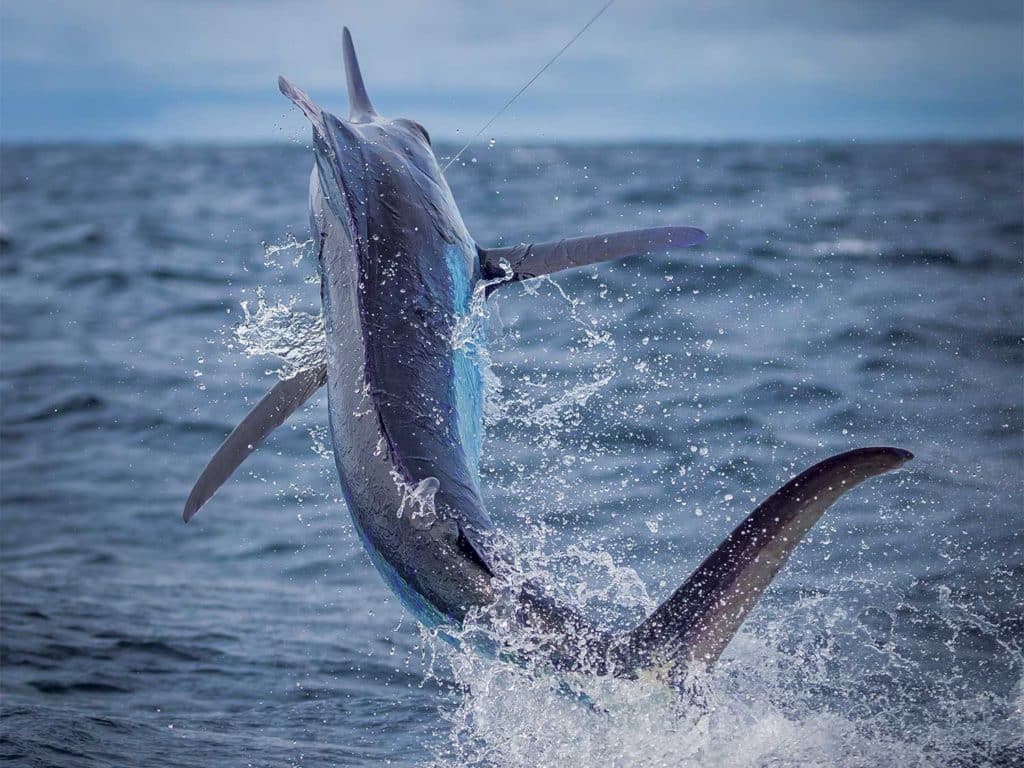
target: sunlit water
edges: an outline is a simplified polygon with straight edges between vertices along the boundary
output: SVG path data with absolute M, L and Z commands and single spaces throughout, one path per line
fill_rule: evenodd
M 652 683 L 567 677 L 454 649 L 405 616 L 363 554 L 339 495 L 320 396 L 268 442 L 189 526 L 180 523 L 181 506 L 194 478 L 228 431 L 277 378 L 321 360 L 318 294 L 305 208 L 310 155 L 303 148 L 4 148 L 2 155 L 2 365 L 1 756 L 28 765 L 286 765 L 557 766 L 1020 765 L 1024 760 L 1024 381 L 1023 157 L 1021 145 L 828 145 L 515 148 L 498 145 L 451 169 L 449 177 L 470 229 L 483 245 L 663 223 L 699 225 L 712 235 L 707 245 L 671 257 L 639 258 L 500 290 L 491 301 L 485 492 L 493 519 L 519 545 L 525 569 L 551 574 L 564 594 L 608 626 L 630 626 L 662 600 L 758 501 L 795 473 L 828 454 L 867 444 L 893 444 L 917 454 L 906 470 L 870 482 L 835 506 L 800 548 L 712 673 L 693 677 L 704 706 L 693 707 Z M 476 317 L 462 323 L 453 344 L 472 344 Z

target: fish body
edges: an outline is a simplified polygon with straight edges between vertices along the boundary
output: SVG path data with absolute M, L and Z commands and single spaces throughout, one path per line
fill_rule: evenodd
M 670 226 L 484 249 L 469 234 L 423 127 L 411 119 L 380 117 L 367 95 L 348 29 L 343 44 L 351 114 L 344 120 L 317 106 L 306 94 L 281 77 L 279 87 L 306 115 L 313 127 L 314 165 L 310 180 L 310 220 L 317 256 L 326 333 L 324 363 L 278 383 L 231 433 L 204 470 L 186 502 L 184 517 L 188 521 L 267 435 L 326 383 L 332 447 L 340 483 L 352 519 L 371 561 L 403 603 L 427 627 L 459 627 L 470 613 L 497 610 L 506 628 L 520 635 L 516 648 L 531 648 L 560 669 L 629 677 L 653 675 L 678 688 L 691 664 L 712 665 L 807 531 L 840 496 L 867 479 L 902 466 L 913 455 L 895 447 L 857 448 L 816 463 L 771 495 L 641 624 L 616 634 L 597 629 L 578 609 L 557 602 L 543 583 L 521 578 L 513 547 L 500 536 L 486 510 L 479 483 L 483 419 L 486 330 L 479 303 L 500 286 L 574 267 L 696 246 L 707 238 L 699 228 Z

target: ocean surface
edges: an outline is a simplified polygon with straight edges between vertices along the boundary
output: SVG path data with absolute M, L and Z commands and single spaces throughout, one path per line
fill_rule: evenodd
M 358 543 L 328 454 L 325 399 L 317 397 L 266 443 L 189 526 L 180 517 L 191 483 L 229 430 L 315 339 L 319 296 L 307 230 L 307 184 L 312 155 L 306 147 L 88 146 L 4 147 L 0 153 L 0 548 L 0 759 L 25 766 L 1022 766 L 1024 757 L 1024 147 L 1020 143 L 524 146 L 482 143 L 447 173 L 470 230 L 485 246 L 666 223 L 700 226 L 709 243 L 676 255 L 634 258 L 501 290 L 490 302 L 492 372 L 483 476 L 489 512 L 534 565 L 552 573 L 584 610 L 615 611 L 627 627 L 670 593 L 756 504 L 794 474 L 834 452 L 877 443 L 909 448 L 917 457 L 905 469 L 863 485 L 832 508 L 766 594 L 711 676 L 706 709 L 689 709 L 655 685 L 572 680 L 459 651 L 421 630 L 388 592 Z

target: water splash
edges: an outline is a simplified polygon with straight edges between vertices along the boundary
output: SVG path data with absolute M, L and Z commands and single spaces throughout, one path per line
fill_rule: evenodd
M 283 254 L 292 254 L 291 267 L 298 267 L 307 256 L 311 255 L 314 242 L 312 238 L 300 242 L 292 235 L 288 235 L 283 243 L 262 243 L 264 250 L 264 265 L 282 270 L 286 266 L 277 259 Z
M 609 373 L 591 381 L 578 383 L 558 397 L 527 413 L 523 416 L 523 420 L 535 425 L 544 426 L 548 425 L 552 426 L 556 425 L 562 413 L 571 407 L 585 406 L 589 399 L 612 380 L 613 374 Z
M 914 766 L 1014 765 L 1024 759 L 1024 671 L 1019 638 L 991 619 L 984 604 L 944 585 L 914 584 L 901 591 L 878 581 L 844 578 L 787 606 L 771 593 L 710 675 L 695 671 L 691 685 L 704 705 L 695 708 L 658 683 L 555 674 L 531 650 L 538 639 L 517 637 L 511 624 L 493 616 L 470 620 L 455 634 L 470 642 L 457 649 L 423 628 L 426 675 L 448 691 L 438 710 L 449 731 L 429 763 L 432 767 L 570 765 L 617 766 L 870 766 L 893 763 Z M 520 444 L 540 451 L 541 461 L 529 464 L 507 456 L 491 456 L 490 463 L 505 463 L 505 490 L 518 499 L 516 508 L 503 510 L 522 524 L 520 569 L 510 581 L 541 580 L 606 628 L 630 626 L 656 605 L 639 574 L 594 534 L 566 545 L 566 535 L 574 535 L 574 471 L 604 457 L 621 458 L 600 448 L 600 432 L 617 428 L 618 389 L 625 373 L 642 389 L 663 386 L 644 360 L 628 360 L 602 326 L 609 319 L 567 295 L 557 282 L 544 278 L 523 285 L 533 301 L 546 297 L 577 331 L 562 360 L 567 370 L 560 376 L 511 375 L 499 381 L 482 336 L 487 321 L 486 285 L 476 286 L 468 312 L 456 321 L 451 346 L 478 357 L 487 383 L 488 423 L 521 433 Z M 249 354 L 271 354 L 296 370 L 322 358 L 322 319 L 293 311 L 293 303 L 267 303 L 262 293 L 235 335 Z M 674 504 L 699 484 L 721 481 L 722 465 L 701 445 L 672 464 Z M 973 685 L 964 658 L 985 658 L 1016 682 L 1009 697 Z M 399 514 L 430 520 L 434 488 L 430 478 L 405 488 Z M 708 374 L 710 343 L 695 344 L 693 375 Z M 478 652 L 486 644 L 513 650 L 517 663 Z M 610 408 L 591 413 L 595 396 L 611 388 Z M 330 455 L 319 432 L 322 454 Z M 822 543 L 833 534 L 826 526 Z
M 990 643 L 1013 645 L 1013 651 L 1002 659 L 1008 673 L 1024 681 L 1020 647 L 1006 632 L 979 616 L 981 604 L 950 606 L 941 587 L 929 589 L 929 606 L 910 609 L 905 605 L 885 632 L 893 638 L 912 637 L 916 622 L 936 625 L 935 647 L 878 646 L 876 617 L 864 609 L 850 610 L 851 595 L 864 594 L 881 604 L 899 603 L 903 597 L 877 585 L 851 579 L 842 583 L 837 594 L 809 596 L 788 607 L 775 605 L 738 636 L 713 673 L 695 672 L 687 688 L 699 691 L 694 704 L 655 682 L 558 675 L 525 657 L 517 663 L 491 658 L 474 650 L 452 648 L 424 633 L 435 650 L 434 675 L 450 675 L 457 683 L 442 714 L 451 727 L 447 742 L 428 764 L 433 767 L 567 765 L 661 767 L 862 766 L 892 765 L 915 766 L 1019 765 L 1024 752 L 1019 681 L 1013 697 L 977 692 L 955 660 Z M 941 663 L 950 664 L 950 675 L 937 679 L 928 668 Z M 985 631 L 965 643 L 964 632 L 982 623 Z M 463 631 L 477 636 L 494 630 L 477 623 Z
M 325 424 L 319 424 L 309 428 L 309 433 L 313 452 L 323 460 L 332 462 L 331 468 L 333 471 L 333 460 L 334 456 L 331 441 L 330 428 Z
M 457 649 L 424 631 L 429 674 L 448 682 L 449 695 L 439 710 L 449 727 L 446 740 L 427 764 L 432 767 L 557 765 L 634 766 L 949 766 L 1024 764 L 1024 658 L 1013 628 L 987 618 L 1005 613 L 955 589 L 925 581 L 906 582 L 869 569 L 870 579 L 838 575 L 825 589 L 785 603 L 782 592 L 771 592 L 710 674 L 695 670 L 689 686 L 702 704 L 696 707 L 657 683 L 564 675 L 548 669 L 530 649 L 537 639 L 516 638 L 512 622 L 469 620 L 460 635 L 469 642 Z M 545 292 L 580 331 L 557 361 L 566 370 L 558 377 L 503 371 L 504 388 L 496 410 L 498 427 L 515 436 L 507 456 L 488 451 L 489 481 L 513 504 L 501 514 L 518 518 L 521 561 L 512 582 L 539 579 L 605 628 L 632 626 L 656 605 L 639 574 L 591 530 L 581 534 L 576 489 L 594 486 L 592 478 L 582 483 L 574 476 L 603 458 L 630 459 L 600 448 L 601 434 L 630 420 L 621 416 L 622 378 L 629 375 L 641 401 L 655 401 L 663 383 L 642 358 L 630 360 L 600 327 L 608 318 L 583 307 L 549 279 L 525 284 L 535 302 Z M 729 483 L 731 467 L 702 444 L 685 451 L 668 465 L 671 489 L 658 499 L 659 506 L 680 509 L 694 503 L 702 519 L 715 518 L 719 498 L 729 520 L 737 497 L 757 503 L 749 481 Z M 1008 697 L 979 686 L 969 669 L 973 657 L 1017 681 Z M 694 342 L 692 376 L 714 376 L 711 342 Z M 993 582 L 1015 594 L 1001 596 L 1005 605 L 1024 600 L 1019 581 L 1006 574 Z M 515 662 L 474 650 L 487 644 L 512 650 Z M 593 409 L 593 397 L 608 389 L 608 407 Z M 824 547 L 836 531 L 828 523 L 819 532 Z M 662 580 L 657 585 L 662 596 L 674 586 Z M 682 581 L 689 567 L 683 562 L 676 578 Z M 651 445 L 636 449 L 649 458 Z M 591 491 L 595 506 L 604 501 Z
M 452 350 L 461 351 L 480 369 L 483 385 L 483 403 L 485 423 L 491 423 L 502 410 L 501 381 L 495 372 L 487 343 L 487 328 L 490 310 L 487 300 L 488 292 L 491 287 L 513 280 L 514 274 L 510 264 L 505 260 L 501 260 L 499 264 L 504 273 L 491 279 L 481 280 L 474 285 L 467 312 L 456 317 L 451 342 Z
M 280 301 L 268 303 L 263 288 L 257 288 L 256 308 L 251 308 L 249 300 L 241 302 L 244 319 L 234 330 L 234 338 L 248 357 L 263 356 L 275 357 L 283 364 L 273 371 L 280 379 L 290 378 L 299 373 L 316 368 L 325 362 L 325 330 L 323 316 L 295 310 L 295 299 L 287 303 Z
M 600 321 L 592 315 L 587 314 L 581 301 L 570 297 L 554 279 L 547 275 L 522 283 L 524 293 L 537 302 L 544 292 L 560 307 L 559 313 L 569 318 L 579 331 L 577 338 L 570 343 L 566 360 L 575 366 L 571 380 L 536 381 L 526 376 L 522 381 L 528 386 L 518 388 L 519 392 L 501 392 L 502 396 L 489 402 L 490 408 L 485 411 L 488 427 L 496 426 L 503 421 L 516 428 L 533 428 L 534 434 L 551 435 L 563 424 L 563 419 L 569 412 L 584 406 L 613 379 L 618 369 L 618 362 L 614 354 L 615 342 L 607 331 L 600 328 Z M 579 351 L 595 354 L 590 361 L 576 360 Z M 489 356 L 487 374 L 497 379 Z M 546 402 L 537 395 L 556 391 Z
M 404 481 L 397 470 L 392 470 L 392 478 L 402 495 L 396 514 L 399 518 L 408 515 L 413 527 L 423 530 L 429 529 L 438 519 L 435 502 L 435 496 L 440 488 L 440 484 L 437 478 L 431 477 L 424 478 L 414 485 Z
M 503 259 L 498 263 L 504 274 L 491 278 L 478 281 L 473 287 L 467 312 L 458 316 L 454 326 L 451 343 L 453 350 L 476 351 L 486 355 L 486 325 L 489 314 L 487 300 L 489 288 L 514 280 L 514 273 L 508 261 Z

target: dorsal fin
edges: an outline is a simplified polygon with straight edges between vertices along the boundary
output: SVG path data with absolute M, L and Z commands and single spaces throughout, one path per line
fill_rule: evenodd
M 513 270 L 512 281 L 524 280 L 570 268 L 636 255 L 688 247 L 702 243 L 707 239 L 706 233 L 699 229 L 690 227 L 667 226 L 564 239 L 556 241 L 479 250 L 483 279 L 492 279 L 505 275 L 504 262 Z
M 343 53 L 346 72 L 348 95 L 350 110 L 349 121 L 354 122 L 365 122 L 377 115 L 365 88 L 350 32 L 346 26 L 343 30 Z

